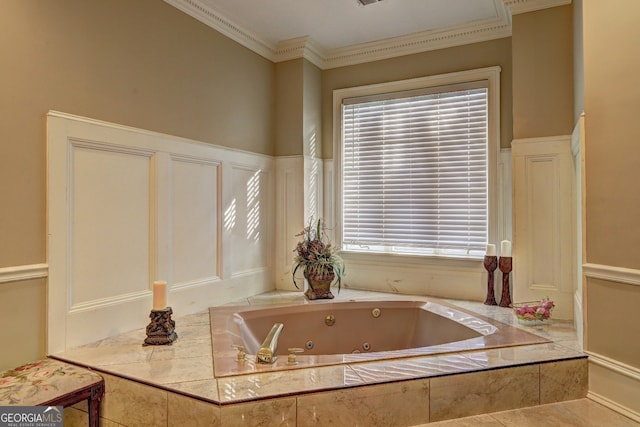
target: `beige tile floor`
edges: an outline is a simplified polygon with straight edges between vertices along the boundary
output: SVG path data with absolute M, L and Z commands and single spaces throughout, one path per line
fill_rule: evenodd
M 532 427 L 625 427 L 640 426 L 640 424 L 597 403 L 587 398 L 520 409 L 468 417 L 420 425 L 419 427 Z

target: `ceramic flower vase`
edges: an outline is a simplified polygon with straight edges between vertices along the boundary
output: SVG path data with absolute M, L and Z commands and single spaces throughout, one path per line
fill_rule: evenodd
M 331 292 L 330 288 L 333 281 L 335 277 L 335 274 L 332 270 L 330 273 L 320 277 L 312 276 L 305 274 L 305 278 L 310 287 L 304 292 L 306 296 L 309 300 L 324 299 L 332 299 L 335 297 Z

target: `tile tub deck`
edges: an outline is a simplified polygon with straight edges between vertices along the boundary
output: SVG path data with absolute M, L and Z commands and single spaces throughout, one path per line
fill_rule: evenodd
M 587 363 L 571 323 L 558 321 L 532 327 L 520 326 L 510 309 L 473 302 L 445 300 L 457 306 L 549 339 L 551 343 L 379 361 L 271 372 L 264 372 L 218 378 L 214 376 L 208 311 L 175 318 L 179 339 L 171 346 L 141 346 L 146 335 L 144 328 L 66 351 L 53 357 L 97 370 L 105 377 L 107 391 L 102 416 L 104 420 L 121 424 L 168 423 L 172 425 L 207 420 L 206 425 L 233 425 L 243 420 L 277 419 L 288 425 L 321 425 L 329 423 L 347 425 L 368 420 L 367 425 L 411 425 L 586 397 L 587 388 Z M 234 305 L 300 302 L 302 293 L 275 291 L 239 301 Z M 390 295 L 343 289 L 338 299 L 384 297 Z

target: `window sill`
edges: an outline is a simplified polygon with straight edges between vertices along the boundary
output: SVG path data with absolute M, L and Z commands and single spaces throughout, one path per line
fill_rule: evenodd
M 484 257 L 468 256 L 470 257 L 423 255 L 400 254 L 388 253 L 369 253 L 354 251 L 341 251 L 340 254 L 348 266 L 349 262 L 360 264 L 366 264 L 373 263 L 377 265 L 402 266 L 418 266 L 425 267 L 430 265 L 441 268 L 449 266 L 457 269 L 464 268 L 475 269 L 482 268 Z

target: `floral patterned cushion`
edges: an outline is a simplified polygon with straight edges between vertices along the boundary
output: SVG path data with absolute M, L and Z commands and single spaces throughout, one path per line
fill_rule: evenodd
M 31 363 L 0 373 L 0 406 L 24 405 L 28 406 L 37 405 L 48 402 L 72 392 L 102 382 L 101 376 L 89 370 L 52 359 L 44 359 L 39 361 Z

